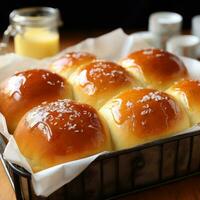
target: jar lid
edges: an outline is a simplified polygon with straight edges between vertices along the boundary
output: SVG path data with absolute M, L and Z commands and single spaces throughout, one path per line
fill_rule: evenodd
M 196 36 L 192 35 L 181 35 L 179 36 L 175 36 L 171 38 L 167 41 L 167 46 L 166 44 L 167 51 L 171 52 L 172 53 L 176 54 L 180 56 L 185 56 L 195 58 L 197 58 L 198 48 L 200 43 L 200 39 Z
M 172 12 L 158 12 L 151 14 L 149 18 L 149 31 L 158 33 L 175 32 L 179 31 L 181 30 L 182 22 L 182 16 L 180 14 Z
M 55 8 L 47 7 L 31 7 L 29 8 L 25 8 L 17 9 L 11 12 L 9 17 L 10 21 L 11 24 L 17 26 L 17 25 L 24 26 L 38 27 L 49 26 L 54 26 L 56 27 L 61 25 L 62 23 L 59 10 Z

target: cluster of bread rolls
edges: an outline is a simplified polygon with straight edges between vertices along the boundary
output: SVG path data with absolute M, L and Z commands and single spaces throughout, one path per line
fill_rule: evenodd
M 117 63 L 111 61 L 99 60 L 96 56 L 89 53 L 81 52 L 71 52 L 55 60 L 48 66 L 48 70 L 35 69 L 19 72 L 15 74 L 0 84 L 0 112 L 5 116 L 9 130 L 14 136 L 21 152 L 27 159 L 32 167 L 33 171 L 39 171 L 64 162 L 75 160 L 82 158 L 104 151 L 116 150 L 133 147 L 144 143 L 173 135 L 195 124 L 200 122 L 200 108 L 199 103 L 200 81 L 189 80 L 189 76 L 186 68 L 184 64 L 178 57 L 160 49 L 144 49 L 130 54 L 125 58 L 120 59 Z

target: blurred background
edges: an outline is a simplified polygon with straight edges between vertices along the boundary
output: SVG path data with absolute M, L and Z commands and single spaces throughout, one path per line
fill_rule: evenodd
M 168 11 L 178 13 L 183 17 L 182 29 L 179 30 L 179 33 L 172 33 L 170 29 L 164 28 L 160 28 L 160 32 L 164 31 L 168 36 L 165 35 L 157 37 L 156 40 L 151 46 L 162 48 L 176 54 L 183 55 L 178 52 L 186 52 L 182 47 L 183 42 L 178 42 L 180 47 L 177 47 L 181 50 L 176 50 L 177 46 L 172 42 L 171 48 L 167 48 L 166 42 L 174 35 L 182 33 L 183 34 L 190 34 L 192 17 L 196 15 L 200 15 L 200 9 L 199 0 L 131 0 L 117 0 L 113 1 L 109 0 L 96 0 L 92 1 L 82 0 L 81 1 L 75 0 L 5 0 L 4 3 L 0 7 L 0 42 L 4 31 L 9 26 L 9 14 L 15 9 L 27 7 L 36 7 L 43 6 L 57 8 L 59 9 L 62 17 L 63 25 L 60 29 L 61 38 L 60 49 L 62 49 L 75 44 L 89 37 L 96 37 L 119 27 L 123 28 L 125 32 L 129 34 L 135 32 L 148 30 L 148 22 L 150 14 L 160 11 Z M 193 58 L 200 57 L 200 50 L 199 46 L 200 42 L 199 20 L 196 28 L 198 33 L 199 38 L 195 38 L 196 44 L 189 48 L 187 55 L 183 56 L 195 57 Z M 13 38 L 10 38 L 9 45 L 1 44 L 4 49 L 0 52 L 12 52 L 14 48 L 16 53 L 23 55 L 28 55 L 26 47 L 23 54 L 18 51 L 17 43 L 13 46 Z M 194 40 L 194 38 L 179 38 L 179 40 L 184 40 L 187 49 L 188 47 L 188 40 Z M 19 48 L 21 49 L 22 44 L 20 42 Z M 194 52 L 196 53 L 189 53 Z
M 152 12 L 161 11 L 171 11 L 179 13 L 183 16 L 183 29 L 190 29 L 192 16 L 200 14 L 200 8 L 199 1 L 189 0 L 185 1 L 177 0 L 133 0 L 109 1 L 95 0 L 91 2 L 84 0 L 80 1 L 72 0 L 28 0 L 6 0 L 6 3 L 0 6 L 0 31 L 5 30 L 9 22 L 8 16 L 11 11 L 17 8 L 33 6 L 47 6 L 59 8 L 61 12 L 62 18 L 64 22 L 64 27 L 63 25 L 62 30 L 69 31 L 91 31 L 99 29 L 110 30 L 121 27 L 128 31 L 135 30 L 135 31 L 147 29 L 148 20 L 149 16 Z

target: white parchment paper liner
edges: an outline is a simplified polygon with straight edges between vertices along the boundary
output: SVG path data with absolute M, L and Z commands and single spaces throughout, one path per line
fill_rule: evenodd
M 32 68 L 46 68 L 47 64 L 53 59 L 60 56 L 65 53 L 71 51 L 83 51 L 90 52 L 97 55 L 98 58 L 112 60 L 114 61 L 119 59 L 131 52 L 137 50 L 144 48 L 151 47 L 149 43 L 144 38 L 132 35 L 128 35 L 124 33 L 122 29 L 118 29 L 100 37 L 87 39 L 74 46 L 68 48 L 63 51 L 57 55 L 55 57 L 43 60 L 37 60 L 19 56 L 15 54 L 9 54 L 0 56 L 0 82 L 17 71 Z M 47 196 L 49 195 L 65 184 L 69 182 L 77 176 L 93 161 L 101 154 L 105 153 L 105 152 L 92 156 L 82 159 L 58 165 L 45 170 L 41 171 L 37 173 L 33 173 L 29 164 L 24 157 L 20 152 L 16 143 L 12 135 L 8 133 L 7 127 L 5 119 L 1 113 L 0 116 L 0 131 L 9 141 L 7 145 L 3 155 L 5 159 L 19 165 L 23 167 L 32 174 L 32 182 L 34 190 L 36 195 Z M 192 78 L 196 79 L 200 79 L 200 62 L 192 59 L 186 58 L 181 58 L 185 63 L 190 74 Z M 200 130 L 199 126 L 197 126 L 183 132 L 188 132 L 192 130 Z

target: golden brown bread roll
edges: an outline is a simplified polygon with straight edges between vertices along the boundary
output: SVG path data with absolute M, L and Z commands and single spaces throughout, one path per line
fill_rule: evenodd
M 125 148 L 133 147 L 147 142 L 166 137 L 172 135 L 172 134 L 185 129 L 189 127 L 190 125 L 188 117 L 184 109 L 174 99 L 174 98 L 163 92 L 158 91 L 153 89 L 144 89 L 134 88 L 136 89 L 129 90 L 122 93 L 108 102 L 100 109 L 100 113 L 105 119 L 108 123 L 113 141 L 114 145 L 117 150 Z
M 95 60 L 96 58 L 96 56 L 92 54 L 84 52 L 69 52 L 71 53 L 67 53 L 63 56 L 52 62 L 49 66 L 49 70 L 50 70 L 57 73 L 67 79 L 77 68 L 81 66 L 89 63 Z
M 187 78 L 188 75 L 187 70 L 183 62 L 176 56 L 170 53 L 160 49 L 143 49 L 145 50 L 140 50 L 132 53 L 130 54 L 125 58 L 120 61 L 120 64 L 124 67 L 135 76 L 138 80 L 144 84 L 144 86 L 159 89 L 166 89 L 171 84 L 175 81 L 183 78 Z
M 94 108 L 86 104 L 77 103 L 71 100 L 59 100 L 49 103 L 44 103 L 26 113 L 19 123 L 14 133 L 14 137 L 22 154 L 26 157 L 32 167 L 33 171 L 36 172 L 58 164 L 83 158 L 100 152 L 106 150 L 111 150 L 110 136 L 104 122 L 99 117 Z
M 174 83 L 166 92 L 172 95 L 181 103 L 182 103 L 188 113 L 188 114 L 190 117 L 191 122 L 193 125 L 200 122 L 200 81 L 194 80 L 181 80 L 181 81 Z
M 0 85 L 0 112 L 5 116 L 9 130 L 12 134 L 22 116 L 29 110 L 35 106 L 39 105 L 42 101 L 52 101 L 57 99 L 72 98 L 72 93 L 70 85 L 60 76 L 49 71 L 41 69 L 31 69 L 33 70 L 28 70 L 17 73 L 6 80 Z
M 73 88 L 73 93 L 75 99 L 81 102 L 87 103 L 93 106 L 98 109 L 108 100 L 115 95 L 138 84 L 136 80 L 121 66 L 112 62 L 106 61 L 95 61 L 87 65 L 83 66 L 73 73 L 69 80 Z

